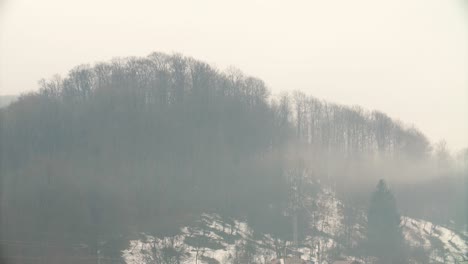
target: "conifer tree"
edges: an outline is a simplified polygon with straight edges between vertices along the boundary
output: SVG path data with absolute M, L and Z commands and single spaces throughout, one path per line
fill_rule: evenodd
M 400 218 L 394 197 L 384 180 L 380 180 L 375 191 L 371 197 L 368 213 L 367 240 L 368 244 L 368 248 L 370 255 L 377 257 L 381 263 L 390 264 L 398 264 L 405 263 L 404 250 L 404 242 L 400 225 Z

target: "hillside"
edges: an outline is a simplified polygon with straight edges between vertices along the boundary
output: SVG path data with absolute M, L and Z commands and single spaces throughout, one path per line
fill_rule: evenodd
M 214 214 L 203 214 L 194 225 L 183 227 L 175 236 L 157 237 L 141 233 L 141 239 L 131 240 L 128 248 L 122 251 L 122 255 L 127 264 L 157 262 L 158 258 L 171 258 L 178 259 L 183 263 L 268 263 L 275 259 L 293 255 L 298 251 L 302 259 L 312 263 L 330 263 L 338 259 L 346 259 L 366 262 L 365 257 L 361 256 L 359 250 L 350 249 L 343 238 L 346 231 L 346 223 L 344 215 L 342 202 L 337 199 L 332 192 L 324 190 L 313 198 L 319 206 L 315 222 L 310 222 L 306 236 L 296 247 L 292 241 L 275 241 L 270 234 L 258 235 L 250 228 L 246 222 L 230 219 L 228 224 L 221 216 Z M 407 244 L 412 247 L 413 263 L 458 263 L 468 259 L 468 239 L 462 235 L 444 227 L 435 225 L 429 222 L 403 216 L 402 226 Z M 365 229 L 365 222 L 362 218 L 353 228 L 353 244 L 357 245 L 364 237 L 361 231 Z M 167 254 L 168 249 L 173 249 L 178 253 L 174 255 Z
M 298 91 L 273 97 L 263 81 L 233 69 L 223 71 L 189 57 L 154 53 L 144 58 L 122 58 L 93 65 L 79 65 L 64 76 L 41 81 L 38 91 L 23 95 L 6 107 L 0 108 L 0 205 L 3 241 L 24 241 L 29 245 L 50 245 L 52 241 L 60 245 L 46 253 L 53 256 L 77 254 L 79 258 L 93 258 L 99 256 L 104 244 L 117 239 L 120 243 L 107 250 L 109 257 L 121 257 L 120 251 L 129 240 L 131 248 L 143 247 L 142 242 L 155 238 L 171 237 L 152 245 L 157 249 L 166 242 L 192 250 L 196 239 L 188 238 L 188 234 L 199 236 L 205 227 L 213 237 L 199 238 L 217 250 L 203 256 L 220 260 L 235 248 L 235 241 L 244 240 L 257 243 L 266 250 L 260 255 L 271 259 L 273 247 L 277 257 L 295 240 L 309 243 L 316 252 L 308 253 L 310 259 L 330 260 L 342 253 L 349 256 L 363 257 L 362 241 L 365 216 L 371 191 L 379 179 L 385 179 L 395 186 L 413 184 L 420 189 L 399 188 L 397 200 L 403 196 L 406 203 L 399 203 L 409 217 L 424 219 L 461 232 L 466 226 L 465 204 L 459 199 L 466 196 L 466 168 L 443 163 L 424 134 L 416 128 L 393 119 L 380 112 L 323 101 Z M 16 252 L 27 252 L 28 257 L 37 257 L 37 249 L 26 248 L 5 253 L 6 257 L 16 258 Z M 464 249 L 458 240 L 444 239 L 441 244 L 457 243 L 448 250 L 458 255 Z M 437 188 L 440 199 L 420 200 L 429 188 Z M 220 222 L 225 227 L 237 225 L 228 235 L 218 230 Z M 132 255 L 128 248 L 123 257 L 130 261 Z M 292 215 L 297 218 L 297 225 L 291 226 Z M 429 239 L 415 231 L 417 239 Z M 48 263 L 62 263 L 58 257 Z M 443 184 L 429 179 L 442 179 Z M 418 220 L 408 222 L 420 225 Z

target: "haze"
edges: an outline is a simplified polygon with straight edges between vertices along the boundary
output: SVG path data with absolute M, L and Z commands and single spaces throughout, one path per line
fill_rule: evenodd
M 357 104 L 367 108 L 380 110 L 407 123 L 412 123 L 426 133 L 433 142 L 445 138 L 452 150 L 468 146 L 468 27 L 466 3 L 460 0 L 369 1 L 295 1 L 289 2 L 271 1 L 233 1 L 229 2 L 210 0 L 188 1 L 69 1 L 47 0 L 43 1 L 7 0 L 0 3 L 0 95 L 18 94 L 37 89 L 37 81 L 42 78 L 48 78 L 57 73 L 64 75 L 77 64 L 98 62 L 118 56 L 145 56 L 153 51 L 176 52 L 191 56 L 222 68 L 234 65 L 247 73 L 262 78 L 275 93 L 298 89 L 319 98 L 350 105 Z

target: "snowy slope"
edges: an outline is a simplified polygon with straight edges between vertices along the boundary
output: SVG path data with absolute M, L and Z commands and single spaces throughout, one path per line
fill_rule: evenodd
M 407 217 L 403 217 L 402 219 L 404 235 L 409 244 L 415 247 L 422 247 L 428 250 L 432 251 L 431 256 L 432 259 L 439 262 L 444 263 L 444 258 L 446 263 L 456 263 L 457 261 L 468 260 L 468 241 L 459 234 L 447 228 L 436 225 L 430 222 L 418 219 L 414 219 Z
M 243 263 L 246 261 L 239 260 L 241 255 L 245 258 L 248 247 L 255 248 L 250 255 L 246 255 L 255 263 L 267 263 L 276 258 L 275 247 L 277 241 L 267 234 L 260 238 L 253 239 L 253 232 L 246 222 L 235 219 L 223 223 L 221 217 L 215 214 L 203 214 L 197 223 L 182 228 L 177 236 L 159 238 L 143 234 L 141 239 L 130 241 L 130 245 L 123 253 L 123 257 L 128 264 L 153 263 L 160 263 L 157 259 L 167 257 L 167 252 L 178 252 L 182 263 L 237 263 Z M 316 263 L 330 263 L 336 257 L 332 253 L 334 249 L 343 248 L 343 237 L 345 230 L 344 206 L 331 190 L 324 189 L 314 197 L 304 201 L 304 206 L 308 207 L 311 218 L 310 229 L 315 231 L 299 242 L 298 249 L 302 259 Z M 417 248 L 423 248 L 430 253 L 430 258 L 434 261 L 444 263 L 458 263 L 468 251 L 468 243 L 462 235 L 455 233 L 448 229 L 423 220 L 402 217 L 402 227 L 403 233 L 410 246 Z M 356 221 L 352 228 L 353 232 L 352 246 L 356 244 L 365 237 L 362 231 L 365 221 L 364 212 L 359 212 Z M 287 255 L 291 255 L 294 247 L 292 241 L 279 241 Z M 348 259 L 358 259 L 351 256 L 347 256 Z
M 235 258 L 236 252 L 242 243 L 247 243 L 250 239 L 252 232 L 245 222 L 234 220 L 232 225 L 223 225 L 219 216 L 215 214 L 204 214 L 201 218 L 201 223 L 196 226 L 182 228 L 179 234 L 173 237 L 168 237 L 158 238 L 143 234 L 144 239 L 130 241 L 130 247 L 123 251 L 123 256 L 126 262 L 130 264 L 143 263 L 160 263 L 155 260 L 164 257 L 164 248 L 174 248 L 183 253 L 181 259 L 183 263 L 229 263 Z M 274 252 L 260 241 L 253 241 L 256 245 L 259 254 L 253 259 L 261 263 L 274 258 Z

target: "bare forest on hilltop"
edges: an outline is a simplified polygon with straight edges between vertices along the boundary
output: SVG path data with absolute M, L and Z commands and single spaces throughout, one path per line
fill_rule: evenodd
M 350 229 L 358 220 L 357 210 L 369 211 L 369 226 L 380 217 L 380 206 L 386 205 L 391 218 L 396 214 L 429 221 L 463 234 L 467 227 L 467 171 L 468 149 L 456 155 L 450 154 L 443 142 L 432 142 L 417 128 L 394 119 L 381 112 L 324 101 L 299 91 L 273 95 L 263 81 L 233 68 L 223 71 L 190 57 L 154 53 L 146 57 L 121 58 L 92 65 L 81 65 L 74 68 L 65 76 L 56 76 L 39 82 L 40 90 L 22 95 L 7 106 L 0 108 L 0 238 L 10 241 L 57 241 L 61 243 L 84 244 L 95 249 L 99 248 L 99 241 L 110 241 L 119 236 L 130 237 L 142 232 L 158 236 L 172 236 L 203 213 L 220 215 L 222 226 L 234 223 L 232 219 L 243 219 L 252 229 L 254 235 L 268 234 L 278 241 L 304 240 L 308 233 L 311 213 L 321 209 L 303 202 L 326 188 L 343 202 L 345 218 Z M 343 239 L 345 247 L 354 248 L 362 254 L 379 243 L 353 245 L 351 241 L 366 240 L 349 232 Z M 369 199 L 380 179 L 384 178 L 373 197 L 377 204 L 375 209 Z M 116 245 L 107 255 L 114 256 L 127 245 Z M 369 227 L 369 234 L 380 237 L 379 225 Z M 397 230 L 401 222 L 392 220 L 388 223 Z M 291 215 L 297 217 L 297 226 L 291 225 Z M 394 241 L 404 240 L 396 230 Z M 385 184 L 391 187 L 391 195 Z

